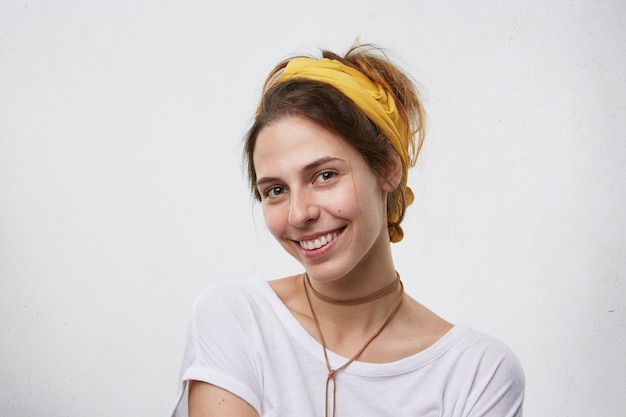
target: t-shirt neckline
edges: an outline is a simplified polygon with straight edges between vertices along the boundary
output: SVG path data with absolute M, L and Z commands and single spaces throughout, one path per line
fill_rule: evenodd
M 372 363 L 355 361 L 342 372 L 363 376 L 377 377 L 397 375 L 413 371 L 435 361 L 453 347 L 470 328 L 464 324 L 456 324 L 437 341 L 429 347 L 414 354 L 398 360 L 386 363 Z M 270 304 L 279 321 L 286 329 L 290 337 L 306 349 L 318 360 L 325 363 L 322 346 L 299 322 L 274 291 L 267 280 L 256 279 L 255 283 L 262 292 L 261 293 Z M 349 359 L 327 349 L 328 358 L 332 368 L 335 369 L 345 363 Z

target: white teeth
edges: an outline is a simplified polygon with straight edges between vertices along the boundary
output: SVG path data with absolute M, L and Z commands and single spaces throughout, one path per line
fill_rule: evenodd
M 321 237 L 314 240 L 306 241 L 300 241 L 300 245 L 303 249 L 310 250 L 321 248 L 321 247 L 326 245 L 331 242 L 337 237 L 337 232 L 333 233 L 329 233 L 326 235 Z

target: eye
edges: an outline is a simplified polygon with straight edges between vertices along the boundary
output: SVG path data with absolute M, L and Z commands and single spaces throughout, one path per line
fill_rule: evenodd
M 316 176 L 314 180 L 315 183 L 320 183 L 327 182 L 334 178 L 336 175 L 336 173 L 332 171 L 323 171 Z
M 266 189 L 265 189 L 264 193 L 264 197 L 269 198 L 275 198 L 280 196 L 286 192 L 286 188 L 281 186 L 273 186 Z

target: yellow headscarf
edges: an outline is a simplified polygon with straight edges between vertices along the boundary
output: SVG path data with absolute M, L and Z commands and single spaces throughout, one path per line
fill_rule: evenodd
M 408 147 L 408 130 L 398 111 L 393 96 L 380 85 L 374 82 L 363 73 L 338 61 L 327 59 L 317 59 L 300 57 L 290 60 L 284 70 L 276 77 L 274 84 L 296 78 L 302 78 L 329 84 L 337 89 L 356 104 L 365 114 L 382 132 L 386 136 L 401 159 L 403 171 L 400 187 L 404 188 L 404 199 L 400 194 L 395 201 L 399 207 L 410 205 L 414 199 L 412 191 L 407 185 L 408 170 L 410 166 L 410 159 Z M 402 228 L 397 224 L 400 219 L 400 213 L 389 213 L 388 218 L 390 242 L 399 242 L 404 235 Z

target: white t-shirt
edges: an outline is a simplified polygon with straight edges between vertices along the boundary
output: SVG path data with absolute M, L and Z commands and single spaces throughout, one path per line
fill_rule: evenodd
M 219 284 L 205 289 L 198 298 L 191 321 L 186 348 L 182 362 L 180 392 L 173 416 L 187 416 L 185 388 L 188 380 L 204 381 L 228 390 L 250 404 L 261 417 L 322 417 L 324 413 L 327 370 L 322 347 L 300 324 L 264 280 L 253 280 L 242 283 Z M 388 416 L 393 417 L 521 417 L 524 391 L 524 375 L 518 360 L 508 347 L 496 339 L 461 325 L 456 325 L 431 347 L 414 355 L 391 363 L 375 364 L 355 361 L 337 375 L 336 417 Z M 329 361 L 333 369 L 343 365 L 348 359 L 328 351 Z

